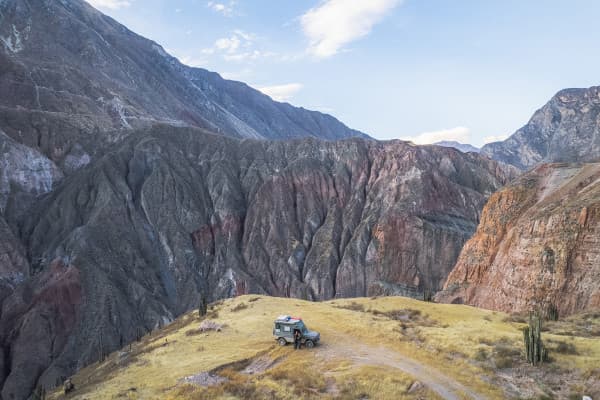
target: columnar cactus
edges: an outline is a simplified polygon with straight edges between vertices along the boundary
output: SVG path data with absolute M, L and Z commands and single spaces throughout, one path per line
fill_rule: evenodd
M 550 321 L 557 321 L 559 318 L 559 314 L 557 306 L 551 303 L 547 306 L 546 311 L 546 319 Z
M 541 338 L 542 322 L 542 318 L 538 312 L 529 314 L 529 326 L 523 329 L 526 358 L 528 362 L 535 366 L 548 360 L 548 354 Z

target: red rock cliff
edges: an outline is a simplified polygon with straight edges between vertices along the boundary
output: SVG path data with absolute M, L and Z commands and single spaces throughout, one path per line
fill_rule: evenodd
M 528 310 L 536 306 L 546 307 L 551 304 L 557 306 L 561 315 L 600 307 L 600 163 L 588 164 L 548 164 L 542 165 L 523 176 L 516 182 L 490 197 L 483 211 L 481 221 L 475 235 L 468 241 L 437 299 L 444 302 L 465 303 L 480 307 L 512 312 Z

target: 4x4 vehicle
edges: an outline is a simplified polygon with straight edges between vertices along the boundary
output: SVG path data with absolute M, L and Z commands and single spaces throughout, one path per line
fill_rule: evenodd
M 300 332 L 301 336 L 301 343 L 305 345 L 309 349 L 314 347 L 320 340 L 320 334 L 317 332 L 309 330 L 304 323 L 301 318 L 288 316 L 289 315 L 281 315 L 274 322 L 273 334 L 279 345 L 283 346 L 289 343 L 294 343 L 294 333 L 296 330 Z

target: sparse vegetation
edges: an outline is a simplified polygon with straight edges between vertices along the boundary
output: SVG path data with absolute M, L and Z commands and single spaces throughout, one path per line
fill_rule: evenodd
M 578 354 L 578 352 L 574 344 L 572 343 L 568 343 L 564 341 L 549 341 L 549 344 L 554 344 L 553 351 L 562 354 L 574 355 Z
M 503 322 L 514 323 L 523 323 L 523 324 L 527 323 L 527 315 L 523 313 L 512 313 L 503 318 Z
M 482 362 L 487 361 L 489 356 L 487 352 L 484 348 L 478 348 L 475 354 L 474 359 L 477 361 Z
M 253 298 L 249 298 L 248 301 L 249 302 L 255 302 L 261 299 L 259 298 L 261 297 L 251 297 Z
M 247 304 L 242 302 L 243 303 L 240 303 L 231 308 L 232 313 L 233 312 L 237 312 L 245 309 L 249 307 L 248 306 Z
M 204 317 L 207 313 L 208 306 L 205 294 L 203 292 L 200 296 L 199 307 L 199 315 L 200 317 Z
M 350 310 L 355 311 L 361 312 L 365 312 L 365 308 L 363 304 L 359 304 L 359 303 L 353 301 L 353 302 L 346 304 L 340 305 L 336 305 L 336 307 Z
M 514 376 L 524 364 L 521 346 L 523 335 L 515 326 L 515 322 L 504 322 L 505 314 L 495 313 L 466 306 L 429 303 L 406 298 L 382 297 L 371 299 L 337 299 L 333 302 L 306 302 L 294 299 L 272 298 L 254 295 L 231 299 L 208 306 L 207 314 L 202 320 L 196 311 L 188 314 L 159 330 L 140 337 L 140 342 L 134 342 L 131 351 L 110 353 L 103 363 L 96 363 L 72 377 L 76 388 L 71 398 L 103 398 L 228 399 L 248 397 L 259 399 L 349 399 L 364 397 L 374 399 L 396 399 L 437 398 L 426 388 L 408 394 L 408 388 L 416 379 L 397 369 L 355 364 L 350 357 L 359 352 L 362 345 L 408 356 L 423 364 L 426 370 L 430 366 L 490 399 L 501 399 L 506 397 L 496 371 L 502 367 L 502 376 Z M 577 337 L 573 340 L 564 340 L 553 332 L 566 328 L 596 327 L 597 320 L 592 316 L 579 316 L 548 323 L 551 332 L 544 333 L 544 338 L 557 361 L 536 370 L 537 393 L 557 391 L 558 384 L 545 384 L 551 376 L 567 376 L 570 382 L 579 375 L 581 388 L 566 386 L 560 397 L 565 398 L 570 393 L 590 393 L 588 388 L 600 379 L 596 368 L 600 359 L 600 343 L 593 337 Z M 303 316 L 311 328 L 321 332 L 323 345 L 312 350 L 295 352 L 291 346 L 277 347 L 271 335 L 273 318 L 284 313 Z M 209 387 L 188 384 L 181 379 L 208 371 L 229 380 Z M 249 360 L 255 360 L 259 355 L 278 362 L 252 374 L 244 372 Z M 219 333 L 203 332 L 187 333 L 199 328 L 205 320 L 228 326 Z M 345 339 L 357 344 L 358 350 L 349 347 L 347 353 L 331 353 L 332 343 L 343 349 Z M 555 350 L 561 341 L 573 344 L 578 354 L 561 353 Z M 218 314 L 219 318 L 208 318 L 211 313 Z M 49 398 L 58 398 L 54 392 Z M 261 301 L 249 301 L 258 297 Z
M 545 318 L 549 321 L 558 321 L 559 317 L 559 312 L 557 306 L 551 303 L 546 307 L 545 312 Z

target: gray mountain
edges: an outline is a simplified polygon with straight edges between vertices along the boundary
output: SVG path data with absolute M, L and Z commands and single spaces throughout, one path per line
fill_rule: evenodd
M 99 150 L 129 134 L 133 128 L 147 127 L 157 122 L 180 126 L 192 126 L 205 128 L 217 133 L 243 138 L 284 139 L 303 137 L 334 139 L 365 135 L 349 128 L 331 116 L 273 101 L 267 96 L 243 83 L 223 79 L 216 73 L 183 65 L 157 44 L 134 33 L 82 0 L 2 0 L 0 7 L 0 128 L 15 141 L 38 150 L 67 173 L 88 162 Z
M 540 109 L 536 111 L 528 123 L 503 142 L 490 143 L 481 148 L 481 153 L 495 159 L 515 166 L 524 170 L 544 162 L 591 162 L 600 160 L 600 87 L 595 86 L 585 89 L 566 89 L 559 92 L 545 105 Z
M 481 150 L 480 149 L 474 146 L 469 144 L 465 144 L 455 141 L 440 141 L 433 144 L 435 145 L 454 148 L 464 153 L 469 152 L 473 152 L 477 153 Z

